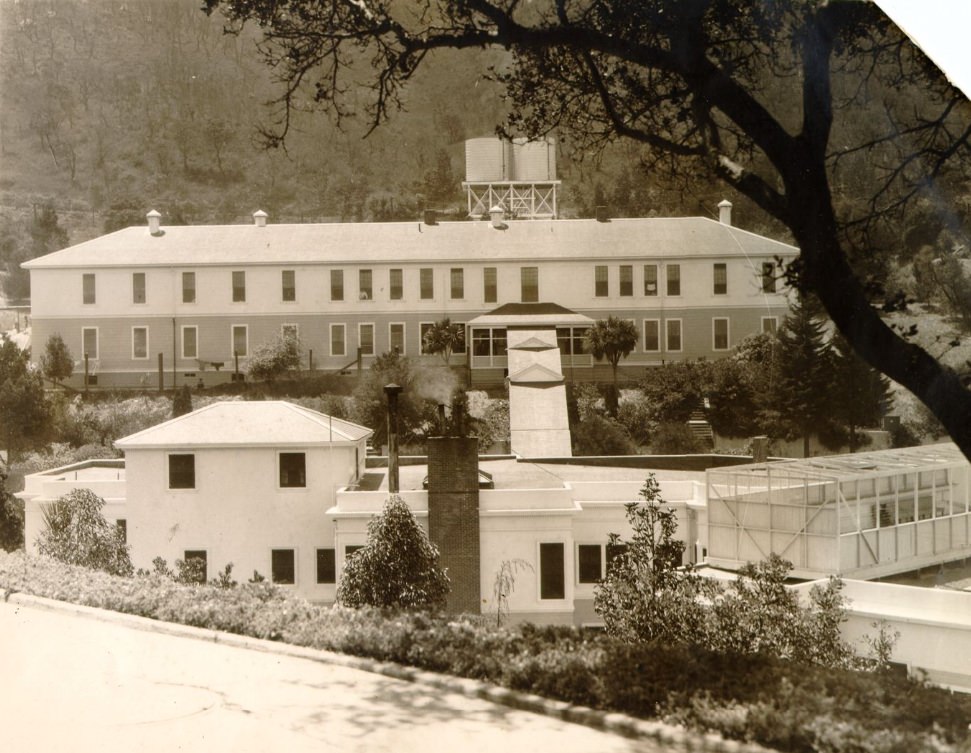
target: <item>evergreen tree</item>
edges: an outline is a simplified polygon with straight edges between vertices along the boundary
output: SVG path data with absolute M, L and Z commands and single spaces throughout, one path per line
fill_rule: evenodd
M 778 346 L 772 390 L 769 401 L 771 414 L 770 421 L 778 432 L 787 438 L 802 437 L 804 457 L 810 456 L 810 439 L 811 435 L 830 436 L 833 428 L 832 413 L 833 367 L 831 350 L 824 338 L 823 326 L 816 316 L 813 304 L 799 298 L 778 333 Z
M 24 544 L 24 503 L 5 489 L 8 476 L 3 467 L 0 465 L 0 549 L 12 551 L 22 548 Z
M 862 445 L 864 437 L 858 430 L 862 428 L 877 428 L 892 399 L 889 380 L 858 357 L 845 338 L 838 333 L 831 342 L 833 350 L 832 373 L 834 386 L 832 396 L 833 417 L 844 427 L 850 449 L 854 451 Z
M 456 347 L 460 347 L 464 344 L 465 338 L 464 326 L 460 324 L 453 324 L 447 317 L 434 323 L 426 332 L 423 338 L 424 351 L 430 354 L 437 354 L 442 358 L 444 365 L 448 366 L 451 355 Z
M 74 366 L 74 359 L 59 333 L 56 333 L 50 336 L 45 346 L 45 351 L 41 359 L 41 368 L 44 376 L 56 383 L 68 378 L 73 374 Z
M 187 385 L 183 385 L 174 395 L 172 403 L 172 419 L 189 413 L 193 410 L 191 391 Z
M 369 522 L 367 544 L 352 555 L 345 566 L 337 594 L 337 601 L 344 606 L 358 607 L 368 605 L 376 607 L 434 609 L 443 607 L 450 588 L 448 577 L 439 564 L 439 553 L 402 499 L 394 494 L 386 503 L 382 514 Z
M 627 357 L 637 344 L 638 332 L 633 322 L 610 315 L 606 320 L 598 320 L 586 333 L 585 344 L 596 359 L 606 359 L 612 367 L 613 391 L 607 402 L 611 416 L 616 416 L 618 401 L 618 368 L 620 359 Z
M 128 546 L 119 530 L 104 518 L 101 511 L 106 502 L 88 489 L 74 489 L 47 507 L 44 513 L 46 528 L 37 540 L 39 553 L 65 563 L 101 570 L 116 575 L 131 576 L 133 572 Z
M 0 335 L 0 439 L 8 452 L 8 461 L 12 463 L 18 451 L 41 445 L 47 437 L 52 422 L 51 411 L 45 396 L 42 381 L 39 375 L 29 369 L 29 355 L 5 335 Z

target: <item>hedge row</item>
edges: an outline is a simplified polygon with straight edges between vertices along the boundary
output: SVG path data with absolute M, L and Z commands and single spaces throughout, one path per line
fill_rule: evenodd
M 383 613 L 378 610 L 312 606 L 267 583 L 247 583 L 231 589 L 182 585 L 156 577 L 121 578 L 44 559 L 0 552 L 0 588 L 168 621 L 400 663 L 481 680 L 587 706 L 680 723 L 687 727 L 794 752 L 913 753 L 970 750 L 971 697 L 951 694 L 893 674 L 865 674 L 794 665 L 759 656 L 724 656 L 668 645 L 630 645 L 573 628 L 524 625 L 500 629 L 479 618 L 452 618 L 416 613 Z

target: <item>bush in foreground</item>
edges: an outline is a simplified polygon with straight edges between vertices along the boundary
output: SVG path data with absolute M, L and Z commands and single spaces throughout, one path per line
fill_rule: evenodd
M 178 584 L 166 578 L 151 576 L 123 578 L 18 553 L 0 555 L 0 588 L 158 619 L 412 665 L 420 668 L 474 678 L 575 703 L 682 723 L 696 730 L 716 731 L 727 737 L 770 745 L 783 752 L 926 753 L 967 750 L 971 697 L 949 693 L 888 673 L 860 673 L 782 661 L 755 654 L 742 656 L 719 654 L 660 643 L 633 645 L 566 627 L 520 626 L 498 629 L 479 618 L 433 617 L 423 613 L 312 606 L 267 583 L 246 583 L 233 588 Z

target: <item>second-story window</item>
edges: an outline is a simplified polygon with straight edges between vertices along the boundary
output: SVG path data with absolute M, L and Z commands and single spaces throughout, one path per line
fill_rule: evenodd
M 464 299 L 464 272 L 463 268 L 451 268 L 450 273 L 450 297 L 453 299 Z
M 774 263 L 767 262 L 762 264 L 761 285 L 761 289 L 763 293 L 776 293 L 776 268 Z
M 302 452 L 281 452 L 279 456 L 279 485 L 283 488 L 301 488 L 306 487 L 306 455 Z
M 282 270 L 282 300 L 285 302 L 294 302 L 296 299 L 295 276 L 295 270 Z
M 403 273 L 401 268 L 392 268 L 390 271 L 389 288 L 390 286 L 390 300 L 402 300 L 403 296 Z
M 343 270 L 339 269 L 332 269 L 330 272 L 331 301 L 344 301 L 344 283 Z
M 246 292 L 245 271 L 232 271 L 232 302 L 245 302 L 246 298 Z
M 420 298 L 423 300 L 430 300 L 434 298 L 434 293 L 433 268 L 420 268 Z
M 672 296 L 677 296 L 681 295 L 681 284 L 680 265 L 676 264 L 670 264 L 666 266 L 667 278 L 667 295 Z
M 141 304 L 146 302 L 146 278 L 145 273 L 140 272 L 132 273 L 132 299 L 134 304 Z
M 196 278 L 194 272 L 182 272 L 182 299 L 183 303 L 194 303 L 196 300 Z
M 713 295 L 723 295 L 727 294 L 727 267 L 725 263 L 715 263 L 713 266 Z
M 538 267 L 523 267 L 521 270 L 521 298 L 522 302 L 538 302 L 539 298 L 538 287 Z
M 82 292 L 84 304 L 96 304 L 96 298 L 95 275 L 92 273 L 85 273 L 82 277 L 82 284 L 83 290 Z
M 621 265 L 619 269 L 620 278 L 619 283 L 619 290 L 620 296 L 628 297 L 633 296 L 633 265 Z
M 658 268 L 656 264 L 648 264 L 644 266 L 644 296 L 658 296 Z
M 608 279 L 608 269 L 606 265 L 597 265 L 595 268 L 595 297 L 607 297 L 609 292 Z
M 368 269 L 361 269 L 359 272 L 359 300 L 370 300 L 373 298 L 372 275 L 372 270 Z
M 493 303 L 497 302 L 497 268 L 493 267 L 486 267 L 483 271 L 483 286 L 484 302 L 489 303 Z

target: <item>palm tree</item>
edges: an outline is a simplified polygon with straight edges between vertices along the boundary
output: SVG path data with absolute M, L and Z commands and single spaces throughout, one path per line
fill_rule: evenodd
M 618 394 L 618 366 L 621 359 L 627 357 L 636 345 L 638 338 L 638 332 L 634 323 L 628 320 L 611 316 L 604 320 L 599 320 L 586 332 L 585 341 L 587 347 L 597 360 L 605 358 L 612 366 L 614 398 L 611 402 L 611 412 L 615 414 Z
M 464 325 L 457 323 L 453 324 L 447 317 L 434 323 L 425 333 L 423 339 L 423 346 L 426 353 L 440 355 L 445 366 L 449 365 L 450 357 L 456 347 L 461 347 L 465 340 Z

